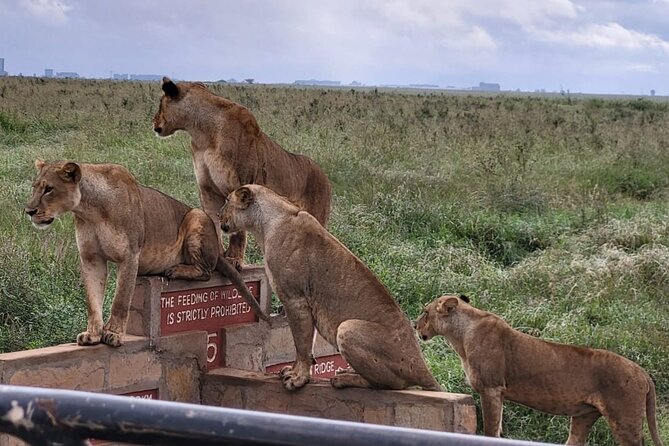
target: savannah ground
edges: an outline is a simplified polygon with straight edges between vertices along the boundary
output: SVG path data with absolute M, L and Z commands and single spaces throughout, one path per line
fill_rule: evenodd
M 334 198 L 330 230 L 380 277 L 411 318 L 416 318 L 424 304 L 445 293 L 467 293 L 476 306 L 497 313 L 519 330 L 550 340 L 609 349 L 636 361 L 653 376 L 658 390 L 660 437 L 669 442 L 669 153 L 669 103 L 663 99 L 539 97 L 407 93 L 366 90 L 328 90 L 269 87 L 210 85 L 210 89 L 250 108 L 263 130 L 288 150 L 309 155 L 321 165 L 333 184 Z M 160 96 L 159 84 L 121 82 L 2 78 L 0 86 L 0 352 L 71 342 L 87 323 L 71 215 L 59 219 L 47 232 L 34 230 L 22 212 L 35 174 L 34 159 L 116 162 L 127 166 L 142 183 L 162 190 L 196 207 L 199 202 L 186 133 L 162 140 L 155 137 L 150 124 Z M 504 414 L 503 436 L 561 443 L 567 439 L 568 418 L 544 415 L 507 402 Z M 430 366 L 441 383 L 450 391 L 470 393 L 456 354 L 439 338 L 423 345 Z M 590 435 L 590 444 L 615 444 L 602 418 Z M 251 242 L 247 261 L 261 262 L 259 251 Z M 107 303 L 113 289 L 109 280 Z

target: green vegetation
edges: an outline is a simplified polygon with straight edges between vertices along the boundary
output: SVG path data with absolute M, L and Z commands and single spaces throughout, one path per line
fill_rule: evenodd
M 495 312 L 523 331 L 552 340 L 609 349 L 640 363 L 653 377 L 658 388 L 661 437 L 669 441 L 669 106 L 668 102 L 631 99 L 592 99 L 406 94 L 392 92 L 211 85 L 213 90 L 252 109 L 264 131 L 289 150 L 313 156 L 330 176 L 335 194 L 330 230 L 381 278 L 412 319 L 425 303 L 446 292 L 466 292 L 477 306 Z M 143 182 L 196 206 L 198 197 L 189 150 L 189 138 L 183 132 L 163 141 L 154 136 L 150 125 L 160 94 L 158 84 L 0 78 L 0 217 L 0 350 L 7 351 L 72 341 L 85 324 L 85 307 L 71 217 L 63 217 L 47 232 L 34 231 L 22 212 L 29 194 L 35 158 L 123 163 Z M 567 436 L 568 418 L 548 416 L 508 403 L 503 425 L 505 437 L 564 442 Z M 470 393 L 456 355 L 439 338 L 423 346 L 434 373 L 449 390 Z M 590 436 L 591 444 L 615 444 L 603 419 Z M 260 262 L 258 250 L 251 244 L 249 259 Z

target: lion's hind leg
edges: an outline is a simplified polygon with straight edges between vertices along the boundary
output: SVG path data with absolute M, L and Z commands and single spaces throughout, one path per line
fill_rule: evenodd
M 213 221 L 201 209 L 192 209 L 184 218 L 179 229 L 180 234 L 183 238 L 182 255 L 184 262 L 173 266 L 165 270 L 164 275 L 169 278 L 174 279 L 205 281 L 209 280 L 215 267 L 219 252 L 219 245 Z
M 593 412 L 590 412 L 583 415 L 575 416 L 571 418 L 569 436 L 566 445 L 583 446 L 587 444 L 587 438 L 590 431 L 595 422 L 602 416 L 597 410 L 593 408 Z
M 411 333 L 407 334 L 399 330 L 393 332 L 386 326 L 373 322 L 356 319 L 350 319 L 341 323 L 337 330 L 337 344 L 342 355 L 357 373 L 347 373 L 336 376 L 332 379 L 332 385 L 339 388 L 348 386 L 377 388 L 384 389 L 405 389 L 412 386 L 419 386 L 431 390 L 441 390 L 440 386 L 429 373 L 421 356 L 418 346 Z
M 371 388 L 372 386 L 369 381 L 368 381 L 359 374 L 351 369 L 346 370 L 341 372 L 336 372 L 335 376 L 331 378 L 330 382 L 333 387 L 338 388 L 354 387 L 363 388 Z

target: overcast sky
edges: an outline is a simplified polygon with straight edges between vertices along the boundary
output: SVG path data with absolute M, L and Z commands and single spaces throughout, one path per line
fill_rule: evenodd
M 0 0 L 0 57 L 5 57 L 5 70 L 11 74 L 42 75 L 46 67 L 59 71 L 75 71 L 86 77 L 110 77 L 110 73 L 161 74 L 189 80 L 206 80 L 255 78 L 257 82 L 292 82 L 297 79 L 324 79 L 367 84 L 395 84 L 428 83 L 442 86 L 471 87 L 481 81 L 499 83 L 504 90 L 564 89 L 573 92 L 647 94 L 652 89 L 663 95 L 669 94 L 669 0 L 220 0 Z

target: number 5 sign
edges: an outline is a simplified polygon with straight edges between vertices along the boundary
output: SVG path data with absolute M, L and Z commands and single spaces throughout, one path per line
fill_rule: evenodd
M 162 292 L 160 298 L 160 329 L 162 335 L 194 330 L 203 330 L 208 332 L 207 343 L 207 363 L 209 369 L 220 367 L 222 363 L 221 352 L 221 328 L 239 323 L 257 322 L 258 318 L 250 306 L 246 303 L 236 287 L 232 285 L 219 286 L 166 292 Z M 249 292 L 260 301 L 260 281 L 246 282 Z

